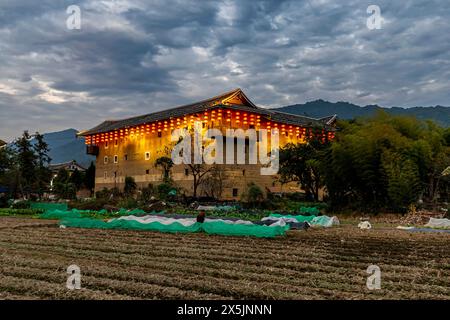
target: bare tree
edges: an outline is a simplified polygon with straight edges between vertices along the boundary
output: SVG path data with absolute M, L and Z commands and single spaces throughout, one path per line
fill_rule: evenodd
M 211 167 L 209 174 L 205 177 L 203 182 L 202 189 L 206 195 L 217 199 L 222 195 L 223 189 L 223 181 L 224 183 L 226 173 L 222 166 L 215 165 Z

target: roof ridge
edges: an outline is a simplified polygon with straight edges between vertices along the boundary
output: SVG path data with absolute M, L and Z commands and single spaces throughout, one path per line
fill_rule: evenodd
M 191 106 L 204 104 L 213 100 L 216 100 L 222 97 L 228 96 L 239 92 L 243 93 L 242 89 L 238 88 L 231 90 L 213 97 L 202 100 L 195 102 L 190 103 L 173 107 L 163 110 L 155 111 L 153 112 L 140 115 L 123 118 L 115 120 L 107 120 L 103 121 L 103 123 L 109 121 L 115 121 L 113 122 L 130 120 L 132 119 L 144 117 L 160 112 L 170 112 L 171 110 L 175 110 L 188 107 Z

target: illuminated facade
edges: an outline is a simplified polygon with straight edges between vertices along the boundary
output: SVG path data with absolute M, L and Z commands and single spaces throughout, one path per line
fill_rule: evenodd
M 315 135 L 323 141 L 334 139 L 334 116 L 321 119 L 314 119 L 275 111 L 258 107 L 252 103 L 239 88 L 215 97 L 195 103 L 145 115 L 116 121 L 105 121 L 92 129 L 78 133 L 86 138 L 87 153 L 96 155 L 96 190 L 115 187 L 122 188 L 126 175 L 134 178 L 139 187 L 145 187 L 150 183 L 156 185 L 162 182 L 162 173 L 160 168 L 155 167 L 156 158 L 169 155 L 172 147 L 171 136 L 172 130 L 179 128 L 191 129 L 195 121 L 201 121 L 204 129 L 217 128 L 225 135 L 225 129 L 265 129 L 269 132 L 276 128 L 279 132 L 280 147 L 288 143 L 304 143 L 306 138 Z M 249 182 L 254 182 L 264 190 L 281 191 L 281 187 L 277 182 L 277 176 L 264 176 L 260 174 L 260 164 L 243 164 L 227 165 L 220 165 L 224 172 L 221 199 L 239 199 Z M 193 177 L 185 164 L 173 166 L 171 177 L 176 184 L 184 190 L 187 195 L 191 195 Z M 283 191 L 297 191 L 294 185 L 283 186 Z M 211 195 L 208 191 L 200 186 L 199 195 Z

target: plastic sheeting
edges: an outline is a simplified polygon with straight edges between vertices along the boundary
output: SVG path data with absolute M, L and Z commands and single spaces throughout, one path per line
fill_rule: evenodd
M 367 230 L 372 228 L 372 226 L 369 221 L 363 221 L 358 224 L 358 228 L 362 229 L 363 230 Z
M 274 214 L 270 214 L 269 217 L 281 218 L 285 220 L 287 222 L 312 222 L 312 220 L 317 216 L 311 215 L 312 216 L 296 215 L 290 215 Z
M 312 225 L 316 226 L 330 227 L 341 224 L 336 216 L 331 217 L 323 215 L 324 216 L 317 216 L 289 215 L 274 214 L 270 214 L 270 216 L 262 218 L 261 221 L 273 220 L 277 220 L 276 219 L 285 221 L 287 223 L 302 223 L 307 222 Z
M 318 216 L 314 218 L 311 222 L 312 225 L 319 225 L 325 227 L 331 227 L 337 225 L 341 224 L 340 223 L 339 219 L 335 216 L 331 217 L 323 215 L 324 216 Z
M 66 227 L 94 228 L 105 229 L 121 229 L 146 230 L 163 232 L 180 233 L 205 232 L 209 234 L 236 236 L 249 236 L 269 238 L 285 235 L 285 233 L 289 228 L 289 226 L 275 225 L 268 226 L 262 225 L 257 225 L 250 222 L 223 220 L 219 219 L 215 220 L 211 219 L 206 219 L 204 223 L 197 223 L 193 218 L 183 219 L 179 219 L 147 216 L 143 217 L 128 216 L 110 220 L 107 222 L 97 219 L 83 218 L 65 218 L 59 224 Z
M 425 227 L 434 228 L 450 228 L 450 219 L 446 219 L 430 218 L 429 222 L 425 225 Z

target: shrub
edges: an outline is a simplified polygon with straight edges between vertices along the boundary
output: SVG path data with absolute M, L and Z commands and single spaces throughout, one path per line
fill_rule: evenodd
M 21 201 L 19 201 L 12 204 L 11 207 L 11 208 L 16 209 L 29 209 L 31 207 L 31 203 L 29 201 L 25 200 Z
M 98 211 L 104 208 L 105 205 L 108 204 L 108 200 L 104 198 L 98 198 L 100 199 L 96 199 L 85 201 L 73 201 L 69 202 L 69 208 L 73 208 L 81 210 L 93 210 Z
M 100 191 L 97 191 L 95 194 L 97 199 L 106 199 L 110 200 L 114 198 L 117 198 L 121 196 L 120 190 L 118 188 L 106 189 L 108 188 L 104 188 Z
M 157 186 L 157 191 L 159 198 L 164 199 L 166 199 L 170 197 L 170 192 L 176 188 L 170 183 L 162 183 Z
M 138 207 L 138 203 L 136 199 L 129 197 L 128 198 L 122 199 L 122 200 L 118 202 L 118 206 L 121 208 L 129 209 L 133 209 Z
M 24 215 L 35 215 L 43 212 L 43 210 L 27 209 L 19 209 L 5 208 L 1 208 L 0 211 L 0 216 L 5 216 Z
M 247 189 L 242 196 L 241 199 L 244 202 L 252 204 L 260 203 L 264 201 L 264 194 L 262 190 L 259 186 L 252 182 L 250 184 L 249 182 Z
M 132 196 L 135 192 L 137 188 L 137 185 L 133 177 L 126 176 L 125 179 L 124 194 L 127 196 Z
M 148 186 L 141 189 L 141 194 L 140 199 L 145 202 L 149 202 L 151 199 L 151 197 L 155 195 L 155 190 L 154 186 L 150 183 Z

